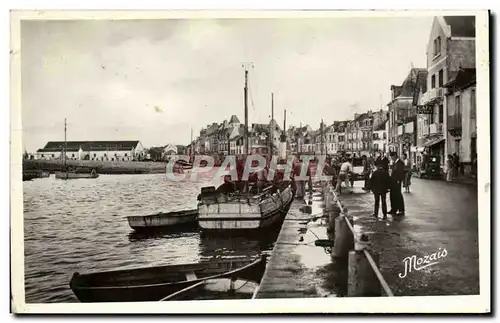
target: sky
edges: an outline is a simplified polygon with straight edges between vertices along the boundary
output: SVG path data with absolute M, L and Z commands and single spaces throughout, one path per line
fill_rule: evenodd
M 433 17 L 373 17 L 335 18 L 240 19 L 197 19 L 25 21 L 21 25 L 21 54 L 23 146 L 30 153 L 42 148 L 47 141 L 64 140 L 64 119 L 67 118 L 67 140 L 140 140 L 145 147 L 189 143 L 192 129 L 195 137 L 203 126 L 228 119 L 234 114 L 244 123 L 244 64 L 249 63 L 249 123 L 269 123 L 271 111 L 271 93 L 274 93 L 274 114 L 278 124 L 283 125 L 283 110 L 287 109 L 287 126 L 305 124 L 318 128 L 322 118 L 327 125 L 334 121 L 352 119 L 354 114 L 384 108 L 391 98 L 390 85 L 401 85 L 412 66 L 426 68 L 426 49 Z

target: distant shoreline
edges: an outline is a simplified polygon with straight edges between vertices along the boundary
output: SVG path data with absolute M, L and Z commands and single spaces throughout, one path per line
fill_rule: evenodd
M 102 174 L 154 174 L 165 173 L 167 164 L 162 162 L 125 161 L 103 161 L 81 160 L 67 160 L 66 164 L 73 167 L 95 169 L 97 173 Z M 40 170 L 51 172 L 59 171 L 63 171 L 63 162 L 60 160 L 23 160 L 23 171 Z

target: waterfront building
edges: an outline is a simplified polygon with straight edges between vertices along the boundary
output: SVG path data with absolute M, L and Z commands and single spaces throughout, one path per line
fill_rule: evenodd
M 379 122 L 376 125 L 374 124 L 372 136 L 372 152 L 380 152 L 384 153 L 384 154 L 388 152 L 388 144 L 387 146 L 388 140 L 387 134 L 388 128 L 388 120 L 386 119 L 385 121 Z
M 391 85 L 391 100 L 388 104 L 388 111 L 389 115 L 388 122 L 388 143 L 389 151 L 395 151 L 399 155 L 406 153 L 411 160 L 416 161 L 416 153 L 415 148 L 417 145 L 417 109 L 419 94 L 424 91 L 427 85 L 427 70 L 422 68 L 412 68 L 407 76 L 401 85 Z
M 468 70 L 475 69 L 475 16 L 446 16 L 434 18 L 427 47 L 427 69 L 428 73 L 427 90 L 423 94 L 421 102 L 428 109 L 423 109 L 422 120 L 423 133 L 425 141 L 423 145 L 427 148 L 430 154 L 439 155 L 444 166 L 445 158 L 448 154 L 456 153 L 465 157 L 469 154 L 470 146 L 474 143 L 468 138 L 462 142 L 456 131 L 458 114 L 455 109 L 455 105 L 461 106 L 462 102 L 466 102 L 471 106 L 470 99 L 475 86 L 471 85 L 468 90 L 463 88 L 464 84 L 456 86 L 453 82 L 462 70 Z M 463 100 L 461 87 L 464 91 L 465 101 Z M 451 121 L 450 128 L 447 122 Z M 475 135 L 472 130 L 470 135 Z M 445 87 L 446 83 L 450 87 Z
M 476 69 L 460 69 L 449 82 L 443 86 L 448 89 L 447 98 L 447 129 L 449 134 L 453 139 L 448 146 L 454 148 L 448 150 L 457 153 L 464 168 L 465 174 L 471 174 L 473 167 L 473 162 L 477 155 L 477 129 L 476 106 Z
M 144 156 L 144 149 L 140 141 L 137 140 L 133 141 L 67 141 L 66 146 L 66 158 L 69 160 L 90 160 L 113 161 L 129 161 L 142 159 Z M 65 147 L 65 141 L 50 141 L 42 148 L 37 150 L 35 159 L 63 159 Z

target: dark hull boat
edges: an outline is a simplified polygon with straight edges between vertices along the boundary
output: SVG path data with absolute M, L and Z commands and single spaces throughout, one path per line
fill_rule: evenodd
M 57 171 L 59 172 L 55 172 L 55 178 L 58 179 L 68 180 L 71 179 L 91 179 L 98 178 L 100 174 L 94 173 L 85 173 L 69 172 L 65 172 Z
M 256 258 L 239 258 L 215 259 L 199 263 L 174 265 L 123 270 L 86 274 L 74 273 L 69 286 L 78 299 L 82 302 L 127 302 L 150 301 L 159 301 L 170 295 L 206 280 L 224 278 L 239 279 L 260 282 L 266 267 L 266 255 Z
M 34 170 L 32 171 L 23 171 L 23 181 L 29 181 L 36 178 L 45 178 L 50 176 L 50 173 L 48 172 L 43 171 L 39 170 Z
M 169 230 L 167 229 L 182 226 L 197 226 L 198 209 L 194 209 L 192 210 L 188 210 L 154 214 L 145 216 L 128 216 L 127 219 L 130 227 L 136 231 L 138 231 Z

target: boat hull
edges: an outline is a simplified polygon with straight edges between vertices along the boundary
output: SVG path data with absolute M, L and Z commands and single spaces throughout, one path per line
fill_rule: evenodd
M 213 204 L 209 205 L 203 204 L 199 206 L 199 211 L 198 222 L 201 229 L 205 231 L 216 232 L 231 232 L 248 233 L 260 230 L 272 229 L 281 225 L 286 215 L 293 200 L 294 193 L 290 185 L 282 191 L 268 198 L 258 204 L 238 203 L 229 203 Z
M 66 179 L 64 180 L 71 179 L 93 179 L 99 177 L 99 174 L 95 173 L 93 174 L 85 173 L 81 173 L 61 172 L 55 172 L 55 178 L 58 179 Z
M 266 268 L 266 256 L 255 259 L 221 259 L 213 260 L 203 263 L 144 268 L 108 272 L 84 275 L 74 274 L 70 282 L 70 287 L 80 302 L 123 302 L 158 301 L 170 295 L 188 287 L 208 279 L 225 278 L 242 279 L 260 282 Z M 197 274 L 198 279 L 186 280 L 185 272 L 193 272 Z
M 196 226 L 198 217 L 198 209 L 182 211 L 177 212 L 163 213 L 145 216 L 128 216 L 127 219 L 130 227 L 136 231 L 145 231 L 162 230 L 182 226 Z

